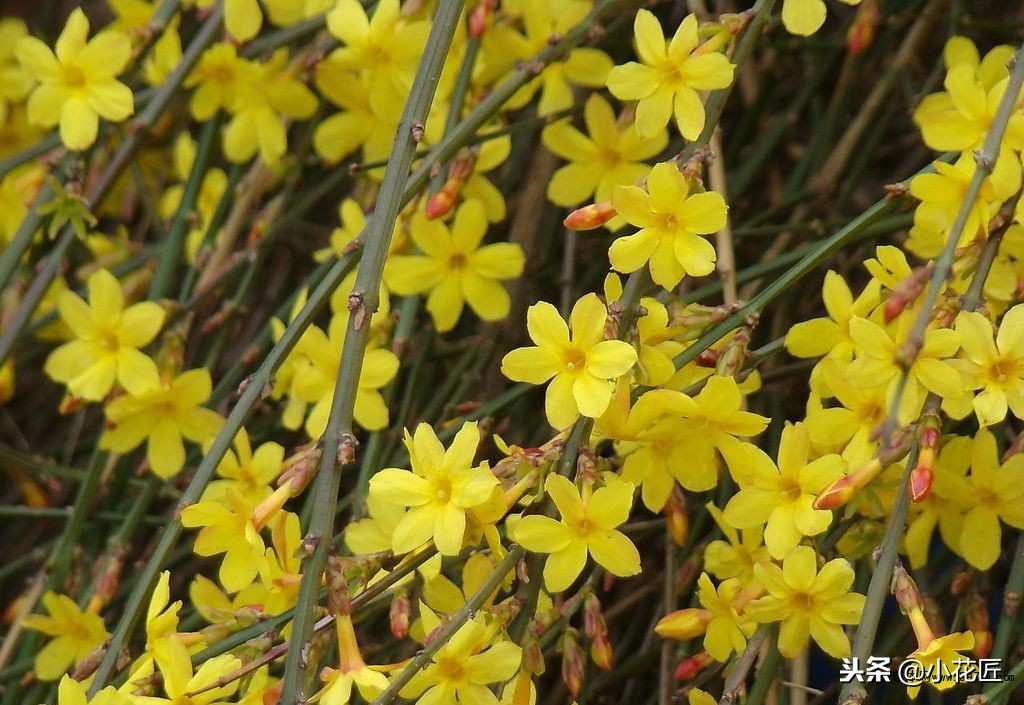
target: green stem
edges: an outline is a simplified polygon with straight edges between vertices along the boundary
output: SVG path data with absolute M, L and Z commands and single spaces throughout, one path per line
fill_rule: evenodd
M 323 453 L 312 493 L 313 511 L 306 535 L 316 542 L 316 549 L 302 564 L 302 577 L 293 620 L 291 643 L 296 646 L 289 650 L 285 665 L 281 703 L 287 705 L 301 701 L 307 674 L 317 666 L 303 657 L 312 632 L 322 578 L 328 555 L 342 470 L 354 460 L 356 443 L 353 433 L 353 414 L 359 379 L 367 344 L 371 317 L 378 307 L 382 274 L 413 158 L 463 6 L 463 0 L 442 0 L 434 18 L 424 53 L 399 124 L 374 213 L 366 229 L 365 247 L 349 302 L 350 314 L 330 414 L 323 438 Z
M 164 241 L 158 262 L 158 266 L 150 285 L 148 299 L 155 300 L 166 297 L 179 262 L 190 218 L 200 193 L 210 160 L 220 134 L 220 112 L 203 125 L 197 145 L 195 157 L 179 204 L 172 218 L 169 231 Z

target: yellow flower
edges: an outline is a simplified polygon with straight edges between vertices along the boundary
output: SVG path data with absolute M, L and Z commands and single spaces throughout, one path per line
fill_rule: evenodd
M 411 238 L 424 255 L 397 256 L 391 257 L 387 280 L 388 286 L 398 295 L 408 295 L 429 292 L 426 305 L 440 333 L 454 329 L 466 303 L 484 321 L 496 321 L 508 316 L 511 304 L 509 295 L 499 282 L 521 276 L 525 260 L 521 247 L 514 243 L 481 244 L 488 227 L 488 221 L 482 204 L 475 200 L 467 200 L 458 208 L 451 228 L 439 220 L 429 220 L 419 211 L 413 217 L 410 228 Z
M 374 86 L 374 92 L 388 91 L 392 97 L 402 99 L 408 92 L 417 63 L 421 56 L 429 31 L 429 21 L 406 22 L 401 15 L 399 0 L 381 0 L 374 11 L 372 19 L 368 18 L 365 10 L 357 0 L 340 0 L 326 16 L 328 31 L 345 45 L 330 54 L 327 60 L 340 69 L 347 71 L 357 70 L 365 72 Z
M 330 10 L 334 4 L 334 0 L 263 0 L 263 5 L 267 12 L 272 23 L 279 26 L 290 26 Z
M 1008 83 L 1007 61 L 1013 53 L 1013 48 L 1001 46 L 995 48 L 980 62 L 974 45 L 962 37 L 954 37 L 947 43 L 944 55 L 948 70 L 944 83 L 945 90 L 926 97 L 913 114 L 914 122 L 920 127 L 924 141 L 931 148 L 940 151 L 963 151 L 980 147 L 991 124 Z M 1003 139 L 1005 146 L 1018 152 L 1024 145 L 1024 114 L 1019 110 L 1023 97 L 1018 98 Z
M 30 615 L 23 620 L 22 626 L 39 631 L 54 638 L 35 655 L 34 668 L 37 677 L 42 680 L 57 680 L 72 666 L 76 666 L 94 649 L 102 644 L 109 636 L 100 616 L 82 611 L 70 597 L 49 591 L 43 596 L 42 602 L 50 616 Z
M 250 83 L 256 80 L 259 69 L 254 63 L 238 57 L 236 48 L 233 44 L 221 42 L 212 46 L 204 52 L 197 65 L 185 82 L 186 87 L 197 87 L 190 100 L 190 109 L 193 116 L 200 121 L 206 121 L 213 117 L 219 110 L 234 110 L 239 100 L 239 93 Z
M 1008 406 L 1018 418 L 1024 418 L 1024 305 L 1016 305 L 1003 316 L 994 339 L 991 322 L 978 312 L 961 312 L 956 321 L 956 329 L 961 333 L 963 358 L 953 364 L 971 380 L 970 387 L 983 389 L 974 397 L 973 406 L 980 425 L 987 426 L 1000 422 L 1005 418 Z
M 149 705 L 207 705 L 233 695 L 238 690 L 239 680 L 230 680 L 224 685 L 217 685 L 218 680 L 241 667 L 242 663 L 239 659 L 229 654 L 222 654 L 206 661 L 196 670 L 194 670 L 187 648 L 179 638 L 171 636 L 160 642 L 155 652 L 156 665 L 162 677 L 163 689 L 167 697 L 146 697 L 145 702 Z M 143 669 L 134 676 L 145 674 L 147 669 Z
M 975 647 L 975 638 L 973 632 L 956 632 L 945 636 L 933 638 L 928 644 L 919 648 L 906 657 L 922 664 L 916 673 L 927 674 L 923 681 L 908 684 L 908 696 L 912 699 L 916 698 L 921 686 L 925 682 L 941 692 L 949 689 L 957 685 L 957 679 L 952 675 L 962 672 L 964 662 L 966 658 L 961 652 L 969 651 Z
M 496 25 L 489 28 L 483 39 L 486 59 L 499 62 L 500 67 L 485 67 L 485 72 L 498 75 L 516 61 L 525 62 L 548 45 L 552 37 L 563 35 L 577 25 L 590 12 L 592 3 L 586 0 L 522 0 L 523 35 L 508 26 Z M 603 52 L 594 48 L 577 47 L 570 50 L 564 61 L 556 61 L 543 66 L 539 75 L 514 94 L 506 104 L 506 108 L 515 109 L 523 107 L 531 100 L 539 89 L 541 94 L 537 109 L 539 115 L 548 115 L 571 107 L 573 100 L 572 84 L 596 88 L 602 86 L 613 64 L 610 58 Z
M 298 119 L 308 119 L 317 108 L 318 102 L 316 97 L 303 82 L 295 77 L 287 66 L 287 50 L 279 50 L 266 62 L 258 65 L 256 80 L 244 85 L 238 94 L 233 116 L 224 131 L 224 152 L 229 160 L 238 163 L 246 162 L 258 152 L 262 160 L 268 164 L 275 164 L 287 151 L 287 132 L 281 115 Z
M 89 300 L 88 304 L 70 290 L 61 291 L 57 303 L 61 318 L 73 333 L 75 339 L 52 351 L 43 368 L 50 377 L 67 385 L 71 395 L 92 401 L 100 400 L 110 392 L 116 381 L 131 394 L 140 395 L 160 384 L 158 369 L 153 360 L 139 350 L 154 340 L 165 319 L 164 310 L 155 302 L 141 302 L 125 308 L 121 284 L 109 271 L 100 268 L 88 278 Z
M 502 359 L 502 371 L 509 379 L 541 385 L 551 379 L 546 393 L 545 408 L 548 420 L 557 429 L 567 428 L 581 415 L 596 418 L 603 414 L 611 399 L 614 379 L 626 373 L 637 360 L 636 351 L 626 342 L 615 340 L 604 340 L 606 309 L 596 294 L 588 294 L 576 302 L 570 314 L 568 327 L 552 304 L 541 302 L 531 306 L 527 313 L 527 326 L 530 337 L 536 346 L 513 349 Z
M 915 231 L 923 229 L 935 233 L 930 237 L 921 233 L 913 233 L 918 240 L 924 239 L 935 243 L 940 250 L 963 202 L 968 188 L 977 167 L 973 154 L 963 153 L 954 164 L 934 161 L 935 172 L 917 175 L 910 182 L 910 193 L 922 202 L 915 211 Z M 1004 152 L 996 161 L 992 173 L 984 179 L 980 193 L 974 202 L 957 246 L 964 246 L 978 238 L 983 239 L 987 237 L 989 222 L 996 214 L 1002 204 L 1019 190 L 1021 183 L 1021 164 L 1017 156 Z M 936 248 L 924 245 L 929 252 Z
M 1000 465 L 995 438 L 988 429 L 980 429 L 972 444 L 971 471 L 965 478 L 947 477 L 948 489 L 942 493 L 952 495 L 969 508 L 964 516 L 958 548 L 966 562 L 980 570 L 988 570 L 997 561 L 1001 551 L 1002 539 L 1001 521 L 1019 529 L 1024 529 L 1024 455 L 1016 454 Z
M 296 363 L 292 385 L 293 394 L 303 403 L 313 405 L 305 424 L 305 429 L 310 438 L 319 438 L 326 427 L 337 381 L 342 347 L 348 324 L 348 311 L 332 316 L 327 335 L 315 325 L 308 328 L 294 352 Z M 366 430 L 379 430 L 388 424 L 388 409 L 379 390 L 391 381 L 397 373 L 400 364 L 397 356 L 389 350 L 372 346 L 366 351 L 359 377 L 354 410 L 355 421 Z M 300 413 L 296 418 L 285 419 L 285 426 L 297 428 L 303 419 Z
M 27 35 L 27 28 L 22 20 L 14 18 L 2 18 L 0 22 L 0 126 L 6 123 L 11 105 L 21 103 L 29 94 L 33 86 L 33 77 L 26 69 L 19 65 L 15 52 L 15 48 L 19 40 Z
M 446 451 L 429 425 L 421 423 L 411 437 L 406 431 L 405 442 L 409 452 L 412 469 L 387 468 L 376 473 L 370 480 L 370 494 L 385 502 L 411 508 L 393 529 L 392 546 L 396 554 L 409 552 L 432 538 L 441 555 L 456 555 L 461 550 L 466 531 L 466 514 L 473 507 L 487 501 L 498 482 L 485 463 L 473 467 L 473 460 L 480 438 L 476 422 L 464 424 Z
M 133 95 L 129 88 L 115 79 L 124 70 L 131 56 L 131 44 L 127 37 L 115 31 L 103 31 L 88 42 L 89 22 L 81 8 L 75 8 L 55 44 L 56 54 L 45 44 L 35 37 L 23 37 L 17 42 L 16 53 L 22 65 L 40 81 L 28 99 L 28 116 L 31 123 L 49 128 L 59 123 L 61 139 L 70 150 L 82 150 L 91 146 L 97 138 L 99 117 L 116 122 L 122 122 L 134 113 Z
M 487 626 L 482 615 L 467 622 L 433 656 L 430 664 L 414 676 L 400 691 L 401 698 L 414 699 L 421 705 L 429 705 L 456 702 L 467 705 L 492 705 L 498 701 L 488 686 L 503 683 L 514 676 L 521 662 L 522 651 L 520 647 L 508 640 L 500 640 L 490 646 L 493 630 Z
M 740 387 L 733 377 L 712 375 L 696 397 L 687 397 L 679 402 L 679 412 L 686 421 L 677 441 L 687 448 L 687 467 L 679 471 L 688 481 L 683 485 L 695 489 L 708 490 L 717 484 L 717 470 L 716 451 L 722 456 L 734 477 L 742 480 L 747 449 L 754 447 L 736 437 L 750 437 L 763 431 L 771 419 L 742 409 L 743 397 Z
M 846 362 L 853 357 L 854 344 L 849 332 L 850 319 L 854 316 L 866 317 L 880 302 L 880 284 L 873 279 L 855 300 L 846 281 L 836 271 L 830 270 L 825 275 L 822 291 L 822 296 L 827 316 L 796 323 L 787 332 L 785 343 L 787 351 L 794 356 L 803 358 L 825 356 Z
M 742 653 L 746 645 L 746 639 L 754 632 L 756 625 L 750 618 L 739 613 L 742 606 L 737 607 L 740 602 L 737 598 L 741 590 L 741 582 L 735 578 L 724 580 L 716 589 L 706 573 L 701 573 L 698 582 L 698 598 L 703 608 L 709 611 L 711 617 L 706 627 L 704 647 L 715 660 L 722 662 L 727 661 L 732 653 Z
M 112 686 L 107 686 L 100 691 L 90 700 L 87 696 L 87 689 L 86 684 L 72 679 L 69 675 L 63 675 L 58 687 L 58 705 L 132 705 L 132 701 L 128 697 L 119 692 Z
M 856 574 L 845 559 L 838 558 L 825 563 L 818 572 L 815 550 L 807 546 L 798 546 L 787 554 L 781 568 L 773 563 L 762 563 L 755 566 L 755 574 L 769 594 L 750 602 L 745 613 L 759 622 L 781 622 L 778 643 L 780 653 L 786 658 L 794 658 L 805 649 L 811 637 L 827 653 L 839 659 L 850 655 L 850 644 L 840 625 L 857 624 L 865 601 L 864 595 L 848 592 Z
M 781 15 L 784 27 L 791 33 L 802 36 L 809 36 L 813 34 L 824 24 L 826 17 L 826 8 L 824 0 L 784 0 Z M 861 0 L 841 0 L 848 5 L 858 5 Z
M 705 506 L 724 535 L 726 540 L 716 540 L 709 543 L 704 551 L 704 566 L 713 575 L 722 580 L 733 578 L 739 579 L 743 588 L 749 587 L 755 582 L 754 567 L 759 563 L 771 560 L 771 556 L 763 543 L 763 526 L 759 525 L 739 532 L 726 521 L 721 510 L 709 501 Z
M 726 224 L 727 205 L 721 195 L 715 192 L 691 193 L 689 185 L 674 162 L 663 162 L 654 166 L 648 177 L 647 191 L 637 186 L 617 186 L 612 193 L 612 203 L 616 212 L 631 224 L 641 228 L 637 233 L 616 239 L 608 252 L 613 269 L 626 273 L 635 271 L 649 262 L 652 279 L 666 289 L 673 289 L 685 275 L 702 276 L 712 273 L 716 258 L 715 247 L 703 235 L 715 233 Z
M 370 702 L 387 687 L 388 681 L 384 674 L 367 666 L 361 655 L 350 614 L 338 614 L 335 621 L 335 626 L 339 655 L 339 669 L 324 668 L 319 675 L 326 685 L 308 700 L 312 703 L 320 702 L 326 705 L 346 705 L 351 702 L 351 696 L 354 684 L 363 700 Z
M 203 498 L 211 500 L 221 498 L 229 487 L 253 504 L 257 504 L 267 498 L 273 492 L 269 486 L 282 472 L 284 456 L 284 447 L 275 442 L 263 443 L 253 451 L 247 432 L 243 427 L 234 439 L 234 451 L 228 449 L 217 468 L 217 475 L 222 479 L 211 482 L 203 494 Z
M 546 561 L 543 573 L 546 590 L 552 593 L 560 592 L 571 586 L 585 566 L 589 554 L 600 565 L 613 574 L 622 577 L 634 575 L 640 572 L 640 556 L 632 542 L 616 528 L 627 520 L 632 505 L 633 485 L 614 478 L 592 493 L 588 485 L 582 497 L 576 486 L 566 478 L 556 474 L 549 474 L 544 488 L 561 515 L 560 521 L 541 515 L 524 516 L 512 526 L 512 538 L 529 551 L 551 554 Z
M 208 369 L 201 368 L 187 371 L 158 387 L 149 389 L 141 395 L 128 395 L 117 398 L 105 407 L 107 419 L 112 425 L 101 437 L 99 447 L 119 453 L 127 453 L 147 441 L 147 457 L 151 468 L 159 477 L 168 478 L 180 471 L 185 461 L 184 438 L 202 445 L 216 434 L 223 422 L 223 418 L 215 412 L 200 406 L 208 400 L 213 388 Z
M 813 509 L 813 500 L 819 491 L 842 474 L 846 462 L 838 455 L 830 454 L 809 462 L 810 441 L 804 424 L 787 424 L 782 433 L 776 466 L 764 452 L 753 446 L 748 446 L 749 467 L 745 469 L 751 481 L 739 478 L 740 491 L 730 499 L 724 510 L 724 517 L 731 525 L 741 529 L 766 524 L 764 533 L 766 546 L 773 557 L 781 559 L 798 544 L 803 536 L 814 536 L 826 530 L 832 521 L 832 511 Z
M 152 661 L 156 645 L 169 636 L 175 635 L 179 621 L 178 613 L 182 605 L 180 600 L 170 603 L 170 571 L 163 571 L 151 596 L 146 619 L 146 645 L 145 650 L 131 667 L 133 671 Z
M 262 12 L 257 0 L 225 0 L 224 21 L 227 30 L 238 42 L 245 42 L 258 34 L 262 24 Z
M 944 398 L 958 398 L 964 391 L 960 373 L 945 359 L 954 355 L 961 345 L 961 334 L 953 329 L 940 328 L 927 330 L 924 343 L 910 368 L 910 375 L 901 401 L 900 414 L 919 409 L 923 398 L 919 388 L 923 387 Z M 893 394 L 900 374 L 901 346 L 882 327 L 866 318 L 852 317 L 849 325 L 850 333 L 858 351 L 857 357 L 847 368 L 846 379 L 852 384 L 866 388 L 889 383 L 889 394 Z M 908 327 L 913 322 L 911 317 L 904 316 L 899 319 L 900 328 L 897 332 L 897 340 L 903 340 L 909 333 Z
M 616 451 L 623 460 L 622 479 L 640 487 L 642 502 L 651 511 L 660 512 L 664 507 L 676 481 L 689 489 L 700 490 L 706 487 L 693 487 L 694 474 L 690 472 L 692 453 L 686 441 L 679 438 L 686 424 L 679 418 L 684 401 L 690 401 L 682 393 L 664 389 L 651 390 L 643 394 L 630 406 L 630 382 L 624 377 L 618 381 L 615 394 L 608 408 L 595 425 L 596 435 L 617 439 Z
M 878 442 L 872 438 L 878 425 L 885 420 L 887 413 L 887 390 L 885 385 L 865 387 L 848 383 L 845 378 L 843 364 L 834 359 L 826 358 L 818 368 L 821 386 L 826 388 L 828 395 L 835 398 L 841 405 L 825 408 L 820 403 L 810 403 L 808 407 L 805 423 L 813 445 L 838 451 L 842 450 L 847 457 L 870 457 Z M 902 424 L 910 423 L 913 419 L 909 413 L 902 413 L 898 419 Z
M 257 575 L 264 556 L 265 544 L 253 522 L 253 506 L 234 490 L 228 488 L 222 499 L 201 501 L 182 510 L 180 517 L 181 524 L 188 528 L 202 527 L 197 536 L 193 550 L 197 555 L 206 556 L 225 554 L 219 570 L 220 583 L 230 592 L 237 592 L 249 586 Z
M 644 161 L 652 158 L 665 149 L 668 139 L 666 130 L 658 130 L 649 138 L 642 137 L 632 125 L 621 128 L 608 101 L 596 93 L 587 100 L 584 111 L 584 121 L 588 135 L 583 134 L 566 120 L 547 126 L 542 133 L 542 141 L 549 150 L 570 162 L 556 171 L 548 185 L 547 192 L 548 198 L 557 205 L 567 207 L 591 200 L 608 201 L 615 186 L 635 184 L 645 176 L 651 168 Z
M 150 86 L 157 86 L 166 81 L 181 60 L 183 54 L 180 36 L 177 29 L 170 26 L 155 42 L 149 55 L 143 63 L 143 77 Z
M 375 91 L 371 89 L 372 79 L 365 75 L 359 76 L 339 65 L 329 57 L 316 65 L 316 86 L 327 100 L 343 110 L 322 120 L 314 131 L 313 143 L 317 153 L 328 162 L 335 163 L 362 148 L 364 161 L 379 161 L 387 158 L 394 138 L 404 102 L 389 91 Z
M 690 14 L 682 21 L 671 40 L 667 43 L 659 20 L 648 10 L 641 9 L 637 13 L 634 24 L 636 51 L 642 63 L 632 62 L 613 68 L 608 75 L 607 84 L 612 94 L 621 100 L 638 100 L 636 115 L 636 129 L 644 137 L 654 136 L 667 125 L 673 114 L 680 132 L 688 140 L 695 140 L 704 129 L 705 111 L 698 91 L 720 89 L 731 85 L 735 68 L 722 53 L 696 51 L 698 42 L 698 23 L 695 15 Z

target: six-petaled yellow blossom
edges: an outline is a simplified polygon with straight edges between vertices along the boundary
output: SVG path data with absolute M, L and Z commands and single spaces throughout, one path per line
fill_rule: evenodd
M 627 342 L 604 339 L 607 308 L 595 294 L 588 294 L 576 302 L 570 314 L 569 326 L 550 303 L 541 302 L 530 307 L 527 313 L 527 328 L 535 346 L 519 348 L 507 353 L 502 362 L 502 372 L 512 380 L 541 385 L 551 379 L 547 390 L 545 408 L 548 420 L 555 428 L 562 429 L 572 424 L 580 414 L 594 419 L 603 414 L 611 399 L 614 379 L 626 373 L 637 360 L 637 353 Z
M 543 573 L 546 590 L 555 594 L 568 588 L 582 572 L 589 556 L 605 569 L 617 576 L 631 576 L 640 572 L 640 555 L 632 542 L 616 528 L 626 521 L 632 506 L 633 484 L 614 479 L 595 491 L 586 486 L 582 494 L 573 483 L 559 475 L 551 474 L 545 484 L 545 489 L 560 513 L 560 521 L 541 515 L 526 515 L 513 526 L 513 538 L 528 550 L 548 554 Z
M 653 281 L 667 289 L 675 288 L 684 275 L 703 276 L 713 272 L 716 259 L 715 248 L 704 235 L 716 233 L 726 224 L 727 207 L 721 195 L 715 192 L 692 192 L 691 186 L 673 161 L 656 164 L 648 176 L 646 191 L 638 186 L 618 186 L 612 193 L 612 203 L 617 213 L 629 223 L 640 228 L 637 233 L 616 239 L 608 252 L 613 269 L 627 274 L 649 264 Z
M 746 607 L 746 614 L 760 622 L 781 622 L 778 640 L 779 651 L 785 658 L 794 658 L 805 649 L 811 637 L 827 653 L 837 658 L 850 656 L 850 645 L 841 625 L 857 624 L 866 599 L 859 593 L 848 592 L 854 578 L 854 570 L 845 559 L 837 558 L 826 563 L 818 570 L 816 552 L 808 546 L 798 546 L 787 554 L 781 567 L 773 563 L 760 563 L 754 568 L 757 579 L 766 589 L 768 594 L 753 601 Z
M 61 139 L 70 150 L 83 150 L 91 146 L 97 138 L 100 117 L 115 122 L 122 122 L 135 112 L 132 91 L 116 78 L 125 68 L 131 56 L 131 44 L 127 36 L 113 30 L 107 30 L 88 40 L 89 22 L 81 8 L 76 8 L 69 17 L 53 51 L 39 39 L 25 36 L 18 41 L 16 52 L 21 64 L 40 81 L 27 101 L 29 122 L 49 128 L 59 123 Z
M 106 415 L 111 427 L 101 437 L 100 444 L 102 448 L 125 454 L 146 441 L 149 466 L 159 477 L 168 478 L 181 470 L 186 458 L 183 438 L 201 444 L 211 439 L 223 424 L 223 418 L 215 412 L 202 406 L 209 398 L 213 387 L 208 369 L 201 368 L 187 371 L 170 380 L 164 381 L 160 386 L 148 388 L 137 396 L 131 394 L 119 397 L 106 406 Z
M 432 539 L 441 555 L 455 555 L 461 550 L 466 531 L 467 511 L 487 501 L 498 482 L 486 463 L 474 466 L 473 461 L 480 439 L 477 423 L 464 424 L 446 450 L 428 424 L 420 424 L 413 435 L 405 436 L 412 466 L 411 471 L 391 467 L 377 473 L 370 479 L 370 492 L 385 502 L 411 508 L 395 526 L 392 538 L 395 553 L 406 553 Z
M 641 136 L 652 137 L 666 126 L 673 115 L 679 130 L 687 140 L 695 140 L 705 127 L 705 109 L 698 91 L 726 88 L 732 82 L 734 67 L 724 55 L 716 51 L 701 52 L 698 46 L 698 24 L 695 14 L 688 15 L 680 24 L 671 40 L 667 41 L 657 18 L 648 10 L 640 9 L 635 17 L 634 30 L 637 53 L 642 63 L 632 62 L 613 68 L 608 75 L 607 84 L 613 95 L 622 100 L 637 100 L 636 127 Z
M 484 206 L 477 200 L 468 200 L 458 208 L 451 227 L 438 220 L 429 220 L 419 211 L 413 218 L 410 228 L 412 240 L 424 254 L 391 257 L 386 281 L 393 292 L 400 295 L 428 292 L 426 306 L 440 332 L 447 332 L 455 327 L 466 304 L 484 321 L 497 321 L 508 315 L 511 305 L 509 295 L 500 282 L 518 277 L 522 272 L 525 260 L 521 247 L 514 243 L 482 244 L 488 225 Z
M 21 622 L 23 627 L 41 632 L 53 638 L 35 655 L 34 666 L 37 677 L 44 680 L 57 680 L 72 666 L 76 666 L 94 649 L 102 644 L 109 635 L 100 616 L 82 611 L 72 599 L 65 595 L 47 591 L 41 602 L 50 616 L 30 615 Z
M 165 319 L 164 310 L 155 302 L 140 302 L 126 308 L 120 282 L 106 270 L 101 269 L 92 274 L 88 279 L 89 299 L 88 304 L 70 290 L 62 291 L 58 298 L 58 310 L 63 321 L 76 338 L 56 349 L 46 360 L 45 370 L 54 380 L 65 383 L 72 394 L 83 399 L 96 401 L 108 394 L 117 382 L 130 394 L 139 395 L 159 386 L 159 374 L 155 361 L 139 350 L 154 340 Z

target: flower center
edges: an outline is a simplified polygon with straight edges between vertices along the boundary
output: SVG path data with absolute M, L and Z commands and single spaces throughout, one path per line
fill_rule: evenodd
M 679 66 L 674 62 L 670 60 L 666 60 L 659 66 L 659 70 L 661 79 L 659 83 L 669 86 L 675 86 L 683 82 L 683 78 Z
M 795 500 L 802 495 L 802 490 L 797 481 L 791 478 L 782 478 L 779 483 L 779 492 L 782 497 L 790 501 Z
M 992 382 L 999 384 L 1005 383 L 1010 380 L 1018 376 L 1017 364 L 1013 360 L 1007 359 L 997 359 L 989 369 L 989 377 Z
M 78 66 L 72 65 L 65 65 L 63 68 L 63 79 L 68 88 L 73 89 L 80 89 L 85 87 L 87 83 L 87 79 L 84 72 Z
M 598 161 L 604 169 L 610 170 L 619 165 L 623 160 L 619 152 L 612 148 L 608 147 L 603 147 L 598 150 L 597 159 Z
M 798 612 L 809 613 L 813 611 L 815 606 L 815 600 L 813 595 L 801 592 L 794 592 L 790 598 L 791 605 L 793 606 L 794 610 Z
M 455 253 L 450 256 L 449 263 L 450 268 L 456 270 L 461 270 L 467 265 L 467 257 L 462 253 Z
M 457 659 L 447 656 L 439 658 L 436 662 L 440 669 L 445 675 L 445 680 L 457 682 L 461 682 L 465 680 L 465 672 L 462 663 Z
M 117 352 L 120 348 L 120 343 L 117 337 L 110 329 L 101 331 L 98 343 L 105 351 L 113 353 Z
M 670 213 L 659 214 L 660 225 L 662 230 L 669 231 L 675 231 L 681 229 L 679 221 L 675 215 Z
M 452 489 L 452 485 L 450 479 L 446 477 L 442 477 L 435 480 L 434 485 L 437 502 L 441 504 L 446 504 L 451 501 Z
M 581 371 L 585 368 L 586 362 L 586 352 L 576 347 L 571 347 L 564 353 L 564 362 L 565 366 L 568 371 Z

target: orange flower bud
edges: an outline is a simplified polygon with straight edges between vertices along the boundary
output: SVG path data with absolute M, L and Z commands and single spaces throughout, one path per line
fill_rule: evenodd
M 660 619 L 654 630 L 659 636 L 681 640 L 693 638 L 704 634 L 712 616 L 708 610 L 697 608 L 687 608 L 673 612 Z
M 462 150 L 449 163 L 447 179 L 438 192 L 431 196 L 425 207 L 425 214 L 428 219 L 435 219 L 442 218 L 449 214 L 454 207 L 465 184 L 472 172 L 475 161 L 474 153 L 470 150 Z
M 917 268 L 898 283 L 884 305 L 884 320 L 888 324 L 897 317 L 920 296 L 925 286 L 930 279 L 934 268 L 930 264 L 929 266 Z
M 876 0 L 865 0 L 859 7 L 854 19 L 848 31 L 846 41 L 848 50 L 852 54 L 861 54 L 871 45 L 875 37 L 880 21 L 880 14 Z
M 681 546 L 685 543 L 688 534 L 690 522 L 685 509 L 685 496 L 678 485 L 674 485 L 664 509 L 668 533 L 676 545 Z
M 105 563 L 102 569 L 96 577 L 94 592 L 87 607 L 87 611 L 94 614 L 99 614 L 103 609 L 116 594 L 119 586 L 125 558 L 125 550 L 122 548 L 114 550 Z
M 570 230 L 583 231 L 595 229 L 605 224 L 617 214 L 610 201 L 603 201 L 578 208 L 569 214 L 563 221 L 563 225 Z
M 919 464 L 911 471 L 909 479 L 909 494 L 912 502 L 917 503 L 925 500 L 930 494 L 932 489 L 934 478 L 934 473 L 931 468 L 923 464 Z
M 694 678 L 698 675 L 713 661 L 707 651 L 702 650 L 692 657 L 682 660 L 677 667 L 674 674 L 675 680 L 689 680 Z
M 860 490 L 882 471 L 883 465 L 880 458 L 876 457 L 852 473 L 841 477 L 831 483 L 820 491 L 813 502 L 813 508 L 820 510 L 828 510 L 835 509 L 844 505 L 850 501 L 856 492 Z
M 491 18 L 494 10 L 498 4 L 498 0 L 479 0 L 470 12 L 468 20 L 468 27 L 470 36 L 474 38 L 478 38 L 482 36 L 490 24 Z

